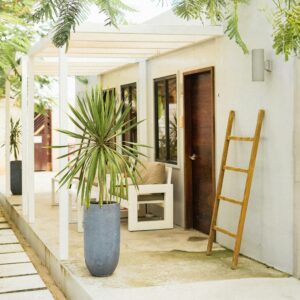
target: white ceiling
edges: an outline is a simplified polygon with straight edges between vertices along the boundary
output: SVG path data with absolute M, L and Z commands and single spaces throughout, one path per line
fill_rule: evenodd
M 98 75 L 131 63 L 135 63 L 140 61 L 145 60 L 197 43 L 223 35 L 223 28 L 219 26 L 187 25 L 162 25 L 142 24 L 121 26 L 118 28 L 100 25 L 96 23 L 88 23 L 79 27 L 76 32 L 71 35 L 68 51 L 66 55 L 68 64 L 68 75 Z M 51 34 L 49 36 L 41 40 L 31 48 L 29 54 L 34 60 L 34 74 L 56 76 L 58 73 L 58 63 L 59 51 L 51 42 Z

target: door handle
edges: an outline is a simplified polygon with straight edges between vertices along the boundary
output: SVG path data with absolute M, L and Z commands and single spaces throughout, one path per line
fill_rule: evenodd
M 195 153 L 190 156 L 189 157 L 190 159 L 194 161 L 195 159 L 196 161 L 197 157 Z

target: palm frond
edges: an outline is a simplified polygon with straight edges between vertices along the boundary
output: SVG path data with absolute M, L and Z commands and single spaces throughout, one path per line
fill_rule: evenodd
M 235 41 L 240 47 L 243 50 L 244 54 L 248 54 L 249 52 L 248 48 L 244 41 L 243 40 L 239 31 L 239 26 L 238 7 L 239 1 L 237 0 L 233 0 L 233 8 L 227 18 L 227 26 L 225 32 L 228 35 L 229 39 L 234 39 Z
M 68 47 L 69 40 L 71 35 L 71 31 L 75 31 L 76 26 L 84 21 L 87 17 L 89 9 L 88 5 L 89 1 L 85 0 L 60 0 L 59 3 L 60 7 L 59 8 L 59 14 L 58 18 L 55 23 L 53 41 L 54 45 L 59 48 L 63 47 L 65 44 Z
M 93 2 L 97 5 L 101 13 L 104 13 L 107 17 L 106 21 L 106 25 L 111 25 L 116 26 L 119 24 L 121 20 L 124 20 L 124 13 L 127 12 L 134 12 L 135 10 L 129 6 L 125 4 L 122 0 L 113 0 L 109 1 L 103 0 L 94 0 Z
M 144 146 L 134 143 L 129 143 L 125 146 L 118 143 L 116 137 L 121 136 L 125 131 L 129 131 L 132 126 L 137 126 L 138 122 L 131 121 L 131 126 L 124 126 L 130 112 L 130 108 L 124 106 L 124 103 L 119 103 L 112 93 L 106 93 L 105 97 L 103 91 L 98 88 L 96 88 L 86 93 L 84 97 L 78 97 L 75 106 L 70 105 L 71 114 L 70 119 L 77 128 L 77 132 L 60 129 L 59 131 L 79 141 L 73 145 L 75 149 L 70 153 L 73 157 L 62 170 L 58 173 L 59 182 L 60 186 L 65 185 L 70 185 L 74 177 L 77 177 L 79 181 L 77 193 L 80 195 L 81 201 L 88 207 L 91 201 L 90 197 L 93 184 L 97 182 L 99 194 L 99 202 L 101 206 L 103 202 L 112 200 L 110 194 L 116 194 L 116 189 L 119 189 L 121 195 L 126 195 L 129 177 L 133 183 L 136 183 L 138 174 L 134 166 L 139 163 L 138 155 L 143 155 L 139 149 Z M 109 172 L 110 176 L 110 187 L 107 186 L 106 177 Z M 60 156 L 60 158 L 67 157 L 67 153 Z M 64 146 L 58 146 L 68 149 L 69 144 Z
M 289 56 L 293 54 L 293 55 L 300 56 L 300 2 L 296 1 L 287 1 L 284 3 L 281 1 L 276 1 L 277 7 L 276 11 L 274 12 L 273 23 L 274 32 L 273 33 L 273 47 L 277 54 L 283 54 L 286 60 L 288 60 Z
M 20 119 L 18 119 L 15 123 L 11 117 L 10 122 L 10 151 L 13 155 L 15 160 L 17 160 L 19 155 L 20 149 L 20 144 L 21 128 Z

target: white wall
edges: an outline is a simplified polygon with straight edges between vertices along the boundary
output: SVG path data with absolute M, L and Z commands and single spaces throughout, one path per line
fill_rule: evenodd
M 292 274 L 293 268 L 293 142 L 294 69 L 292 61 L 285 62 L 283 58 L 276 56 L 272 48 L 271 32 L 272 28 L 262 13 L 257 10 L 263 5 L 263 1 L 252 1 L 251 7 L 247 6 L 241 10 L 241 32 L 250 50 L 256 48 L 264 48 L 267 57 L 273 61 L 273 70 L 271 74 L 266 73 L 265 82 L 251 82 L 251 55 L 244 55 L 237 45 L 225 37 L 209 41 L 153 59 L 148 61 L 148 97 L 147 102 L 148 116 L 148 142 L 152 147 L 154 143 L 154 134 L 153 113 L 154 109 L 153 94 L 153 79 L 167 75 L 177 74 L 179 111 L 179 116 L 183 115 L 183 105 L 182 74 L 186 71 L 213 66 L 215 67 L 216 139 L 216 166 L 218 175 L 228 114 L 231 109 L 236 110 L 236 121 L 234 127 L 234 132 L 239 135 L 250 136 L 254 131 L 258 110 L 263 108 L 266 112 L 249 205 L 241 252 L 246 255 Z M 174 206 L 175 223 L 184 226 L 183 147 L 183 131 L 181 127 L 178 134 L 179 156 L 178 166 L 174 168 L 173 182 L 175 191 Z M 137 68 L 129 67 L 102 76 L 103 87 L 117 87 L 122 84 L 137 81 Z M 244 181 L 241 174 L 236 175 L 230 174 L 226 178 L 224 188 L 224 194 L 232 197 L 241 198 L 243 193 Z M 247 166 L 250 153 L 249 145 L 243 144 L 233 144 L 229 159 L 231 165 L 242 166 Z M 221 206 L 219 224 L 231 231 L 235 231 L 238 213 L 235 207 L 229 204 Z M 216 240 L 226 247 L 232 248 L 234 240 L 219 233 Z M 150 158 L 154 159 L 154 154 L 152 149 Z
M 295 101 L 294 108 L 295 106 L 294 115 L 294 181 L 295 179 L 294 186 L 294 246 L 294 261 L 295 259 L 294 268 L 294 274 L 300 279 L 300 217 L 299 219 L 300 213 L 300 200 L 299 202 L 300 196 L 300 59 L 295 59 L 294 69 L 295 73 L 295 77 L 294 96 Z

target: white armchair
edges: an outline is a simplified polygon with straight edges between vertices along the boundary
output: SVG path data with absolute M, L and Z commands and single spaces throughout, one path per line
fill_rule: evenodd
M 173 185 L 171 182 L 172 172 L 172 168 L 166 166 L 166 183 L 162 184 L 146 184 L 138 185 L 138 190 L 135 186 L 131 185 L 128 188 L 128 199 L 121 199 L 121 207 L 128 208 L 128 230 L 131 231 L 145 230 L 168 229 L 173 228 Z M 157 205 L 163 208 L 163 220 L 138 220 L 138 213 L 140 205 L 149 205 L 147 204 Z

